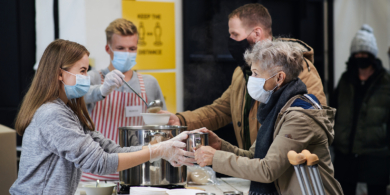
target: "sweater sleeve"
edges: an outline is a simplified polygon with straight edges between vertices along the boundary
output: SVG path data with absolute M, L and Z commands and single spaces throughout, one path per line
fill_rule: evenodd
M 315 135 L 312 129 L 315 128 L 312 120 L 302 114 L 295 114 L 287 118 L 283 123 L 280 131 L 271 145 L 264 159 L 255 158 L 251 159 L 244 157 L 236 156 L 235 154 L 222 151 L 216 151 L 214 155 L 212 164 L 215 171 L 235 177 L 241 178 L 264 183 L 269 183 L 273 182 L 281 176 L 291 165 L 287 158 L 287 154 L 290 150 L 301 151 L 308 145 Z M 286 137 L 285 135 L 290 135 L 291 139 Z
M 85 134 L 76 116 L 67 109 L 57 105 L 56 107 L 50 107 L 40 112 L 37 112 L 35 117 L 40 119 L 40 124 L 39 131 L 42 138 L 42 146 L 51 152 L 75 164 L 75 167 L 80 168 L 82 171 L 101 175 L 115 173 L 118 166 L 118 154 L 112 153 L 112 154 L 105 152 L 98 142 L 95 142 L 90 134 Z
M 112 140 L 104 137 L 102 134 L 96 131 L 92 131 L 86 130 L 86 133 L 90 135 L 93 139 L 94 141 L 99 143 L 99 145 L 103 148 L 105 152 L 110 153 L 121 153 L 134 152 L 138 151 L 142 149 L 142 146 L 138 146 L 124 147 L 123 148 L 121 147 Z

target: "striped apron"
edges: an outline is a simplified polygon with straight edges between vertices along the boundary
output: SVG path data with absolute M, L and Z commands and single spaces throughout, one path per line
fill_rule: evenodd
M 135 93 L 131 92 L 123 92 L 115 90 L 104 99 L 104 100 L 97 102 L 91 113 L 91 118 L 95 125 L 95 130 L 100 132 L 104 137 L 115 141 L 119 145 L 119 132 L 118 127 L 131 126 L 135 126 L 144 125 L 143 121 L 142 116 L 126 117 L 125 112 L 125 108 L 128 106 L 142 106 L 142 112 L 146 112 L 146 106 L 143 102 Z M 102 180 L 119 180 L 119 173 L 112 174 L 106 175 L 96 175 L 89 173 L 83 172 L 82 174 L 81 181 L 96 181 L 97 179 Z M 145 88 L 144 81 L 141 75 L 137 73 L 141 91 L 140 95 L 147 103 L 147 98 Z

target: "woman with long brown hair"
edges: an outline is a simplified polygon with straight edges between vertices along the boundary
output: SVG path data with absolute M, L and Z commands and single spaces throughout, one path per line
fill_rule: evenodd
M 122 148 L 114 142 L 105 138 L 94 129 L 94 125 L 88 113 L 82 96 L 88 91 L 90 83 L 87 73 L 89 62 L 88 58 L 89 53 L 85 47 L 74 42 L 63 40 L 56 40 L 47 47 L 42 57 L 37 71 L 30 88 L 23 100 L 20 110 L 17 117 L 15 127 L 19 135 L 23 135 L 23 143 L 19 169 L 18 178 L 10 189 L 10 194 L 74 194 L 81 176 L 82 171 L 97 174 L 108 174 L 127 169 L 148 161 L 152 161 L 162 158 L 168 161 L 174 166 L 189 165 L 194 162 L 194 158 L 186 158 L 186 156 L 194 157 L 192 153 L 181 150 L 186 145 L 181 141 L 187 138 L 187 134 L 183 133 L 169 140 L 154 145 Z

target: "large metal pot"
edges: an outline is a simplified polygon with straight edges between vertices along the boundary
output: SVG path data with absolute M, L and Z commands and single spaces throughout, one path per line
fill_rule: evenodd
M 161 159 L 152 163 L 147 162 L 137 166 L 120 172 L 120 180 L 121 184 L 136 186 L 151 186 L 174 185 L 185 185 L 187 177 L 187 166 L 177 167 L 171 166 L 169 162 Z M 137 126 L 119 127 L 119 143 L 121 147 L 140 146 L 147 146 L 151 142 L 169 140 L 188 128 L 184 126 L 157 126 L 152 125 L 148 126 Z

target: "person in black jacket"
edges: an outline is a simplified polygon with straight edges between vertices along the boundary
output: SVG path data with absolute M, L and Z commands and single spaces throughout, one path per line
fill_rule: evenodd
M 346 195 L 355 195 L 356 191 L 357 182 L 362 182 L 367 183 L 368 195 L 386 195 L 386 187 L 389 182 L 390 158 L 389 142 L 390 112 L 390 75 L 383 67 L 381 61 L 377 58 L 378 50 L 372 27 L 365 24 L 357 33 L 352 41 L 351 48 L 351 54 L 347 64 L 347 69 L 342 76 L 339 82 L 331 105 L 337 109 L 335 124 L 335 139 L 334 143 L 335 153 L 335 176 L 339 181 Z

